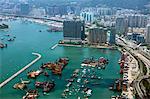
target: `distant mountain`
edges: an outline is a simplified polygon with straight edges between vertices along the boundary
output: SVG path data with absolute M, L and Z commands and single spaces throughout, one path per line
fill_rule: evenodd
M 120 7 L 124 8 L 139 9 L 143 9 L 144 7 L 144 5 L 148 4 L 148 3 L 150 0 L 87 0 L 87 2 L 83 4 L 86 6 L 94 6 L 98 4 L 102 5 L 106 5 L 112 7 Z
M 150 0 L 28 0 L 29 2 L 34 4 L 37 5 L 41 6 L 50 5 L 59 5 L 66 4 L 72 2 L 76 2 L 82 6 L 95 6 L 99 4 L 100 5 L 106 5 L 112 7 L 120 7 L 124 8 L 139 9 L 143 9 L 145 5 L 147 5 Z M 18 0 L 13 0 L 16 1 L 20 1 Z

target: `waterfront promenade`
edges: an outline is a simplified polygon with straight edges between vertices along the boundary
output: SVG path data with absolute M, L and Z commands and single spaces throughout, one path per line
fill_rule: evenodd
M 31 53 L 34 55 L 39 56 L 31 62 L 23 68 L 13 75 L 0 84 L 0 88 L 1 88 L 13 79 L 24 71 L 36 62 L 41 58 L 41 55 L 37 53 Z

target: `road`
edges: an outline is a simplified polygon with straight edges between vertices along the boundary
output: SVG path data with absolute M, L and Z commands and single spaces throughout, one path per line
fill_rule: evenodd
M 41 55 L 37 53 L 31 53 L 34 55 L 38 56 L 38 57 L 28 64 L 23 68 L 16 73 L 14 74 L 10 77 L 0 84 L 0 88 L 1 88 L 9 82 L 20 74 L 32 65 L 36 62 L 41 58 Z
M 135 56 L 133 57 L 136 57 L 142 61 L 145 65 L 147 69 L 147 71 L 146 75 L 144 75 L 143 70 L 143 66 L 140 66 L 140 73 L 138 77 L 134 82 L 134 87 L 138 94 L 141 99 L 144 99 L 144 94 L 141 89 L 140 84 L 143 79 L 146 79 L 150 77 L 149 73 L 150 73 L 149 69 L 150 67 L 150 60 L 145 57 L 141 54 L 138 52 L 140 51 L 134 50 L 133 45 L 131 42 L 127 42 L 126 40 L 119 37 L 117 37 L 117 42 L 120 46 L 121 45 L 126 49 L 133 55 Z

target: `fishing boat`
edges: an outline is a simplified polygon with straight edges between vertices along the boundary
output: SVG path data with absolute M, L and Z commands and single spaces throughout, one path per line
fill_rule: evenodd
M 29 84 L 30 82 L 30 80 L 23 80 L 21 77 L 20 81 L 21 79 L 21 83 L 25 84 Z
M 37 98 L 39 95 L 37 90 L 31 90 L 27 91 L 27 92 L 25 96 L 23 96 L 23 99 L 37 99 Z
M 49 76 L 48 72 L 44 72 L 44 76 L 48 77 Z
M 36 88 L 42 88 L 44 90 L 42 91 L 48 93 L 49 92 L 55 87 L 55 83 L 53 81 L 51 82 L 47 81 L 49 82 L 36 82 L 35 84 Z
M 0 48 L 4 48 L 5 46 L 5 44 L 1 43 L 0 44 Z
M 0 27 L 0 29 L 5 29 L 9 28 L 9 26 L 5 24 L 1 24 Z
M 14 38 L 10 38 L 6 41 L 14 41 Z
M 26 88 L 27 88 L 26 84 L 22 83 L 16 83 L 13 87 L 14 89 L 18 89 L 22 90 Z
M 43 73 L 43 70 L 39 70 L 35 71 L 32 71 L 27 74 L 28 77 L 31 78 L 36 78 L 38 76 L 42 73 Z
M 103 58 L 105 57 L 100 57 L 98 61 L 100 63 L 104 64 L 108 64 L 108 59 Z

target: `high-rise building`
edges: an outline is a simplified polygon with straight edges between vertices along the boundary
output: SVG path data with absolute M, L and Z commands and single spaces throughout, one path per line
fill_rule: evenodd
M 147 24 L 148 20 L 147 16 L 146 15 L 136 14 L 129 14 L 128 16 L 127 14 L 128 26 L 128 27 L 135 28 L 145 28 Z
M 30 11 L 30 7 L 28 3 L 21 3 L 20 6 L 20 14 L 23 15 L 28 15 Z
M 31 12 L 29 14 L 35 17 L 44 17 L 46 14 L 46 10 L 44 8 L 40 7 L 41 8 L 33 8 Z
M 123 34 L 127 33 L 126 32 L 127 22 L 125 18 L 123 17 L 117 17 L 116 20 L 116 33 Z
M 107 42 L 107 28 L 99 27 L 92 27 L 89 29 L 89 33 L 88 38 L 90 44 L 102 44 Z
M 115 14 L 115 9 L 111 8 L 104 7 L 100 7 L 99 9 L 98 7 L 96 12 L 98 12 L 96 14 L 100 16 L 111 15 Z
M 81 11 L 80 17 L 84 19 L 86 21 L 84 22 L 89 22 L 90 23 L 94 22 L 95 17 L 94 19 L 94 13 L 92 12 L 87 12 L 83 11 L 82 13 Z
M 116 43 L 116 31 L 115 27 L 110 27 L 109 32 L 109 44 L 111 44 L 111 45 Z
M 145 34 L 146 42 L 146 43 L 150 45 L 150 24 L 148 24 L 147 27 L 146 36 Z
M 65 40 L 84 40 L 85 36 L 85 25 L 84 21 L 83 21 L 79 19 L 75 19 L 73 20 L 64 21 L 63 24 L 63 35 Z

